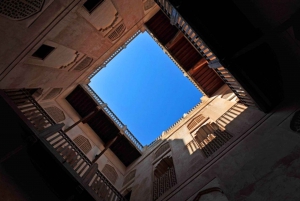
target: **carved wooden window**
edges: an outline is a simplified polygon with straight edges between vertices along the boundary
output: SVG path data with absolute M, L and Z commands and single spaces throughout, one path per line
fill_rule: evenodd
M 112 184 L 116 184 L 115 183 L 118 177 L 118 175 L 116 171 L 111 165 L 107 164 L 106 164 L 103 169 L 102 172 L 106 177 Z
M 56 106 L 53 106 L 45 108 L 45 110 L 52 118 L 56 123 L 57 121 L 57 123 L 62 121 L 65 120 L 65 116 L 63 112 L 64 111 L 62 111 L 58 108 Z
M 37 13 L 42 9 L 44 2 L 44 0 L 1 0 L 0 3 L 0 13 L 1 15 L 13 20 L 23 20 Z
M 136 170 L 131 171 L 127 176 L 126 174 L 126 177 L 124 179 L 123 186 L 130 182 L 135 176 Z
M 79 71 L 83 70 L 89 66 L 93 60 L 91 57 L 87 57 L 85 58 L 73 69 Z
M 63 88 L 53 88 L 43 99 L 43 100 L 47 100 L 52 99 L 59 95 L 61 93 L 62 89 Z
M 85 137 L 81 135 L 80 135 L 75 138 L 73 140 L 77 147 L 80 148 L 83 153 L 87 154 L 91 149 L 92 148 L 90 143 L 88 139 Z
M 153 192 L 153 200 L 156 200 L 168 190 L 172 187 L 177 184 L 177 182 L 175 170 L 172 157 L 169 156 L 161 160 L 157 166 L 155 168 L 154 173 Z
M 153 7 L 155 4 L 154 0 L 147 0 L 144 4 L 144 9 L 145 11 Z
M 108 38 L 112 41 L 116 40 L 118 38 L 122 35 L 126 28 L 124 24 L 123 23 L 119 25 L 113 32 L 108 35 Z
M 166 143 L 162 145 L 155 153 L 155 159 L 159 157 L 161 155 L 166 151 L 169 149 L 170 149 L 170 147 L 169 143 Z
M 230 139 L 231 139 L 233 135 L 229 134 L 226 130 L 219 128 L 218 124 L 212 123 L 211 123 L 201 126 L 196 133 L 195 139 L 206 157 L 208 157 L 211 155 L 221 147 Z
M 42 45 L 34 52 L 32 56 L 38 58 L 42 59 L 43 60 L 55 49 L 54 47 L 43 44 L 44 45 Z
M 88 11 L 90 13 L 91 13 L 105 0 L 87 0 L 83 5 Z
M 293 131 L 298 132 L 300 132 L 300 111 L 297 111 L 292 118 L 291 122 L 290 123 L 290 127 Z
M 187 126 L 190 131 L 193 130 L 202 123 L 206 121 L 208 118 L 203 116 L 201 113 L 200 115 L 199 115 L 192 120 Z

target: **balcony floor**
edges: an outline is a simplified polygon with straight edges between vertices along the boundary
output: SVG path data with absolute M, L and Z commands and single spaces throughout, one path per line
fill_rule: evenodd
M 36 201 L 46 200 L 53 201 L 60 200 L 51 190 L 36 170 L 32 163 L 25 147 L 20 149 L 22 145 L 25 145 L 22 136 L 26 135 L 25 131 L 22 128 L 18 118 L 16 115 L 3 99 L 0 96 L 0 118 L 1 120 L 0 125 L 1 131 L 0 140 L 1 144 L 0 149 L 0 160 L 2 161 L 0 164 L 0 196 L 2 200 L 21 201 L 25 200 Z M 17 151 L 8 158 L 8 154 L 13 152 Z

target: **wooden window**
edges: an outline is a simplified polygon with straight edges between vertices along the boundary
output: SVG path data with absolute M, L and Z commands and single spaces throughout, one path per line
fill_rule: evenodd
M 55 49 L 54 47 L 43 44 L 44 45 L 42 45 L 34 52 L 32 56 L 35 57 L 39 58 L 43 60 Z
M 45 110 L 51 117 L 56 123 L 60 122 L 64 120 L 65 120 L 65 116 L 63 112 L 64 111 L 62 111 L 58 108 L 56 106 L 53 106 L 45 108 Z
M 161 160 L 157 166 L 155 168 L 154 173 L 153 192 L 153 200 L 156 200 L 168 190 L 172 187 L 176 185 L 177 183 L 176 175 L 172 157 L 169 156 Z
M 131 171 L 129 174 L 126 175 L 124 179 L 123 186 L 130 182 L 132 179 L 133 181 L 133 179 L 135 176 L 136 170 Z
M 92 148 L 90 143 L 88 139 L 85 137 L 81 135 L 78 136 L 73 140 L 77 147 L 80 148 L 83 153 L 87 154 L 91 149 Z
M 102 172 L 106 177 L 112 184 L 116 184 L 115 183 L 118 177 L 118 175 L 116 171 L 111 165 L 107 164 L 106 164 L 103 169 Z
M 155 153 L 155 159 L 159 157 L 161 155 L 166 151 L 169 149 L 170 149 L 170 147 L 169 143 L 166 143 L 162 145 Z
M 105 0 L 87 0 L 83 5 L 88 11 L 90 13 L 91 13 Z

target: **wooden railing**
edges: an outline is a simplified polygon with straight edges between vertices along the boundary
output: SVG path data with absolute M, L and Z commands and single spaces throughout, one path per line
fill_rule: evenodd
M 107 200 L 111 201 L 122 200 L 126 200 L 110 182 L 105 177 L 98 169 L 97 163 L 92 164 L 90 160 L 85 155 L 74 143 L 62 130 L 63 124 L 56 124 L 53 120 L 35 100 L 28 91 L 23 89 L 24 90 L 9 90 L 1 91 L 1 95 L 8 101 L 13 108 L 31 129 L 41 141 L 65 167 L 89 193 L 93 196 L 95 200 Z
M 175 26 L 181 31 L 202 57 L 206 59 L 209 67 L 215 70 L 220 77 L 230 88 L 234 92 L 241 102 L 247 106 L 258 108 L 255 102 L 252 98 L 238 82 L 220 62 L 217 57 L 200 37 L 193 29 L 184 19 L 171 4 L 168 0 L 154 0 L 159 5 L 161 9 L 170 19 L 170 23 Z
M 112 119 L 115 124 L 119 129 L 120 131 L 124 132 L 126 138 L 141 152 L 143 148 L 143 146 L 135 137 L 126 126 L 121 121 L 111 110 L 104 102 L 94 91 L 89 85 L 81 85 L 91 96 L 97 104 L 98 103 L 101 107 L 102 105 L 102 109 L 106 114 L 108 116 Z

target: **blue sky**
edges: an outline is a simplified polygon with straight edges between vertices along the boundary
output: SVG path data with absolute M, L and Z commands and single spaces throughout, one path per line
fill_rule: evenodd
M 169 58 L 150 36 L 147 32 L 139 34 L 134 40 L 111 61 L 96 75 L 92 79 L 90 85 L 99 96 L 128 128 L 143 145 L 149 144 L 165 130 L 166 130 L 180 118 L 197 104 L 202 96 L 201 92 L 186 78 L 180 70 Z

